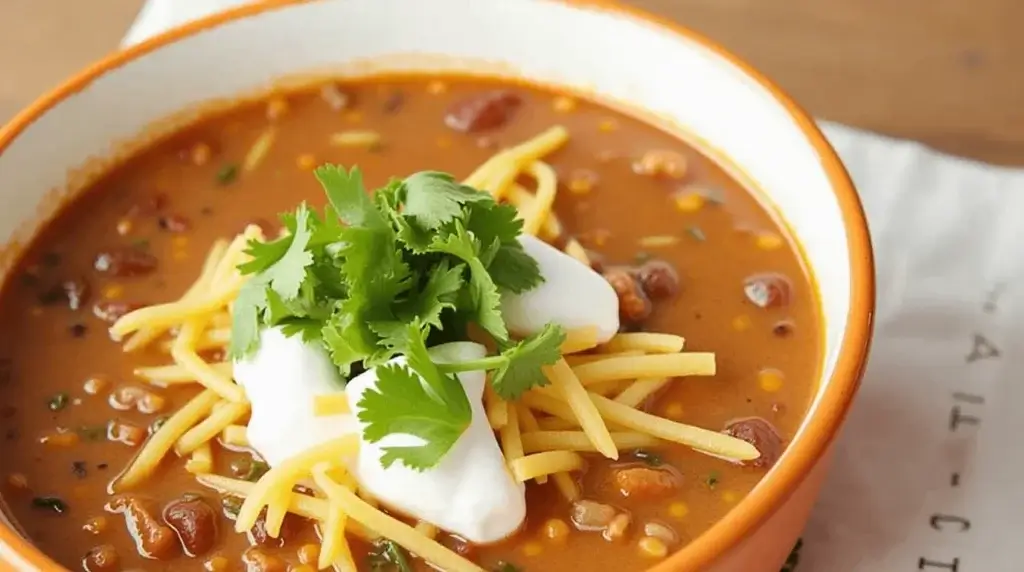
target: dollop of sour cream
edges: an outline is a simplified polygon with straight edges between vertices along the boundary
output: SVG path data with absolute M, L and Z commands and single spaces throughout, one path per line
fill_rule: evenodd
M 436 466 L 426 471 L 418 472 L 397 463 L 386 469 L 379 463 L 385 446 L 413 446 L 423 443 L 418 437 L 397 433 L 389 435 L 376 444 L 362 444 L 358 460 L 359 483 L 372 494 L 394 508 L 457 534 L 474 543 L 482 544 L 495 542 L 510 536 L 520 527 L 526 516 L 525 487 L 513 478 L 487 419 L 482 400 L 486 378 L 484 371 L 458 373 L 472 409 L 472 419 L 470 425 Z M 436 346 L 429 351 L 436 364 L 476 360 L 486 356 L 485 346 L 470 342 L 456 342 Z M 377 380 L 376 370 L 369 370 L 350 380 L 346 393 L 352 410 L 358 412 L 357 404 L 364 391 L 375 387 Z M 405 363 L 405 357 L 394 358 L 390 363 Z
M 509 330 L 518 335 L 525 336 L 535 333 L 551 321 L 567 329 L 574 329 L 596 326 L 598 330 L 598 343 L 606 343 L 617 333 L 620 325 L 618 297 L 609 283 L 599 274 L 586 265 L 556 248 L 532 236 L 522 235 L 518 238 L 526 252 L 537 261 L 544 282 L 534 289 L 518 294 L 504 293 L 501 299 L 501 310 Z
M 304 342 L 299 336 L 286 337 L 277 327 L 262 330 L 259 350 L 246 359 L 234 362 L 234 378 L 245 390 L 252 407 L 247 433 L 250 444 L 272 467 L 316 445 L 357 431 L 360 437 L 359 456 L 351 468 L 360 486 L 388 507 L 458 535 L 474 543 L 492 543 L 508 537 L 520 527 L 526 516 L 525 487 L 513 478 L 487 420 L 481 399 L 486 381 L 484 372 L 459 373 L 473 412 L 471 424 L 436 467 L 420 472 L 396 462 L 386 469 L 381 464 L 382 447 L 418 444 L 422 441 L 410 435 L 394 434 L 373 445 L 362 439 L 362 425 L 354 415 L 314 416 L 313 407 L 315 396 L 345 391 L 352 412 L 357 414 L 362 393 L 376 385 L 376 369 L 369 370 L 350 380 L 346 388 L 323 346 Z M 480 359 L 486 355 L 485 347 L 471 342 L 456 342 L 430 348 L 431 357 L 439 363 Z M 392 363 L 405 363 L 401 356 Z

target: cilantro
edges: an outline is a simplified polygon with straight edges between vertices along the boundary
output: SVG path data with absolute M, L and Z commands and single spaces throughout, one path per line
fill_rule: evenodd
M 524 251 L 518 239 L 524 226 L 513 206 L 496 203 L 490 194 L 465 186 L 446 173 L 427 171 L 391 181 L 371 195 L 364 186 L 361 171 L 325 164 L 314 171 L 329 203 L 321 215 L 304 204 L 280 217 L 286 231 L 282 237 L 265 241 L 251 241 L 246 250 L 249 259 L 238 269 L 249 278 L 234 301 L 230 354 L 236 360 L 258 349 L 261 328 L 278 327 L 284 334 L 322 345 L 343 376 L 377 366 L 377 386 L 361 398 L 359 415 L 365 424 L 364 437 L 374 443 L 395 432 L 419 436 L 423 445 L 386 448 L 382 462 L 387 466 L 397 461 L 415 469 L 428 469 L 443 457 L 467 427 L 472 415 L 466 395 L 454 372 L 492 370 L 489 381 L 499 395 L 512 399 L 532 387 L 548 383 L 541 368 L 558 360 L 565 332 L 552 324 L 524 341 L 511 340 L 501 310 L 501 292 L 522 293 L 543 282 L 537 262 Z M 466 340 L 470 326 L 487 333 L 500 354 L 465 363 L 436 365 L 430 359 L 426 341 Z M 395 355 L 405 355 L 408 365 L 388 364 Z
M 370 569 L 374 572 L 412 572 L 413 570 L 403 549 L 394 542 L 385 538 L 376 542 L 373 549 L 368 556 L 368 562 Z
M 237 178 L 239 170 L 237 165 L 233 164 L 225 164 L 216 172 L 216 181 L 221 185 L 227 185 L 233 182 Z
M 405 349 L 408 365 L 388 364 L 378 367 L 376 388 L 366 390 L 358 404 L 360 421 L 366 424 L 363 437 L 373 444 L 393 433 L 404 433 L 421 438 L 425 443 L 421 446 L 384 447 L 381 462 L 385 469 L 398 460 L 415 471 L 433 467 L 448 452 L 471 422 L 472 414 L 470 404 L 460 382 L 453 376 L 443 373 L 431 359 L 425 345 L 423 330 L 417 321 L 407 325 Z

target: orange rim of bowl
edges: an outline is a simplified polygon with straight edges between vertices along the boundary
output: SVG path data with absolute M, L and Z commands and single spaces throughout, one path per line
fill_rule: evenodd
M 727 61 L 753 79 L 783 106 L 814 147 L 826 171 L 839 204 L 848 240 L 851 277 L 850 309 L 839 355 L 832 377 L 828 381 L 814 416 L 807 420 L 800 436 L 790 444 L 783 459 L 750 494 L 722 519 L 679 551 L 654 568 L 650 572 L 696 572 L 712 564 L 773 514 L 799 485 L 824 454 L 838 432 L 859 386 L 869 348 L 875 302 L 873 253 L 863 208 L 851 179 L 837 155 L 809 114 L 786 93 L 757 70 L 715 42 L 677 23 L 613 0 L 546 0 L 587 9 L 599 9 L 642 21 L 695 42 Z M 0 130 L 0 155 L 28 127 L 56 105 L 85 88 L 101 76 L 162 47 L 226 23 L 287 7 L 318 0 L 263 0 L 195 20 L 108 55 L 33 102 Z M 0 543 L 16 552 L 21 559 L 40 570 L 57 571 L 62 569 L 31 543 L 6 526 L 0 524 Z M 0 570 L 9 567 L 14 563 L 0 561 Z

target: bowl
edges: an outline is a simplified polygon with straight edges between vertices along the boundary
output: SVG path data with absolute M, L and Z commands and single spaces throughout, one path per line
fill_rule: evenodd
M 0 257 L 0 272 L 8 274 L 21 246 L 89 179 L 118 158 L 144 144 L 140 132 L 156 138 L 219 103 L 262 91 L 280 83 L 329 74 L 362 74 L 387 71 L 454 71 L 520 79 L 582 92 L 689 135 L 703 150 L 726 160 L 775 210 L 799 242 L 820 295 L 825 337 L 819 388 L 804 422 L 785 454 L 751 494 L 709 530 L 653 569 L 658 571 L 777 572 L 804 527 L 827 470 L 832 443 L 856 394 L 869 346 L 874 299 L 873 254 L 861 205 L 844 167 L 810 117 L 774 84 L 728 51 L 688 29 L 613 2 L 553 0 L 434 0 L 428 3 L 405 0 L 277 0 L 257 3 L 199 20 L 107 57 L 37 100 L 0 131 L 0 235 L 7 245 Z M 5 522 L 0 522 L 0 563 L 17 569 L 60 569 Z

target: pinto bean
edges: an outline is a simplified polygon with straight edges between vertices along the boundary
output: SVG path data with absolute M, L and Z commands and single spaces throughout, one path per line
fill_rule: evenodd
M 136 248 L 120 248 L 102 252 L 95 258 L 94 268 L 98 271 L 120 277 L 130 277 L 147 275 L 156 270 L 158 263 L 157 259 L 153 256 Z
M 495 129 L 503 126 L 510 120 L 523 101 L 519 95 L 507 90 L 493 90 L 458 101 L 447 110 L 444 121 L 449 128 L 462 133 L 473 133 Z
M 676 295 L 680 288 L 680 281 L 676 270 L 670 263 L 659 260 L 651 260 L 640 265 L 635 274 L 640 283 L 643 290 L 651 300 L 661 300 L 670 298 Z
M 617 470 L 614 474 L 614 481 L 621 494 L 625 497 L 647 498 L 662 497 L 676 490 L 680 485 L 678 476 L 666 470 L 643 467 L 630 467 Z
M 632 276 L 628 269 L 614 268 L 605 271 L 603 275 L 615 291 L 619 299 L 619 309 L 620 317 L 624 322 L 633 324 L 641 322 L 650 316 L 652 309 L 652 305 L 650 300 L 637 279 Z
M 618 512 L 615 508 L 609 505 L 589 500 L 584 499 L 575 502 L 572 507 L 571 519 L 578 530 L 591 531 L 604 530 L 612 521 Z
M 104 544 L 90 549 L 83 559 L 82 564 L 83 569 L 87 572 L 111 572 L 119 569 L 119 556 L 116 550 L 112 545 Z
M 163 516 L 166 523 L 171 526 L 177 534 L 182 547 L 187 555 L 192 556 L 202 555 L 211 549 L 215 543 L 217 538 L 216 516 L 212 508 L 198 496 L 186 495 L 169 503 L 164 507 Z
M 109 512 L 123 514 L 130 536 L 135 540 L 138 553 L 145 558 L 163 560 L 174 556 L 178 551 L 178 545 L 177 536 L 174 531 L 156 517 L 151 509 L 153 502 L 138 497 L 130 496 L 120 496 L 109 502 L 106 507 Z
M 729 422 L 725 429 L 725 433 L 749 443 L 758 449 L 760 456 L 754 460 L 742 462 L 739 464 L 760 468 L 769 468 L 775 464 L 784 450 L 784 441 L 774 426 L 766 420 L 758 417 L 750 417 Z
M 792 287 L 788 279 L 780 274 L 770 273 L 749 276 L 744 283 L 744 294 L 749 301 L 760 308 L 786 307 L 790 300 Z
M 261 550 L 254 548 L 250 548 L 243 553 L 242 560 L 246 568 L 246 572 L 286 572 L 287 568 L 285 561 L 275 556 L 266 553 Z
M 101 320 L 112 324 L 126 314 L 143 307 L 143 304 L 132 303 L 121 301 L 107 301 L 105 302 L 99 302 L 93 305 L 93 314 Z

